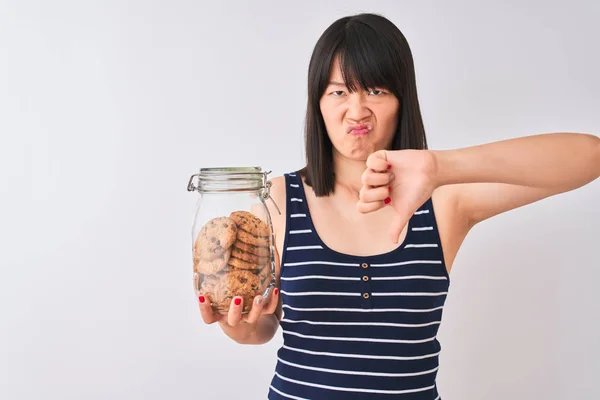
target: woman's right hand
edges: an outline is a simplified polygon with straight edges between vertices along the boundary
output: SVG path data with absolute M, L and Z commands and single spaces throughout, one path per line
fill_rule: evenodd
M 199 298 L 199 305 L 201 316 L 205 323 L 210 324 L 218 322 L 222 325 L 234 328 L 240 326 L 239 328 L 252 330 L 261 315 L 274 314 L 277 308 L 279 300 L 279 288 L 274 288 L 266 299 L 259 295 L 255 297 L 251 310 L 243 316 L 242 311 L 244 308 L 244 298 L 237 296 L 232 299 L 228 313 L 226 314 L 215 313 L 210 304 L 210 298 L 202 294 Z M 245 322 L 245 324 L 240 325 L 241 322 Z

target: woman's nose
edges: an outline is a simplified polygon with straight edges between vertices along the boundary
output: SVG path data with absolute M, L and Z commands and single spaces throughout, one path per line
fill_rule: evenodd
M 346 114 L 347 118 L 354 121 L 361 121 L 371 115 L 371 112 L 365 103 L 365 100 L 362 95 L 357 93 L 353 93 L 353 94 L 349 96 L 348 107 Z

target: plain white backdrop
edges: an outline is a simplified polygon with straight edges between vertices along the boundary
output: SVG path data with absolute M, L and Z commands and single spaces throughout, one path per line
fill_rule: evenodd
M 600 127 L 600 23 L 600 4 L 596 1 L 401 1 L 205 2 L 186 0 L 128 1 L 0 1 L 0 316 L 0 399 L 151 399 L 265 399 L 282 333 L 269 344 L 257 347 L 236 345 L 216 327 L 202 324 L 191 282 L 190 231 L 197 194 L 186 192 L 188 178 L 202 166 L 261 166 L 277 175 L 303 167 L 303 128 L 308 60 L 318 37 L 336 18 L 364 11 L 382 13 L 404 32 L 413 50 L 421 106 L 431 149 L 449 149 L 544 132 L 574 131 L 598 134 Z M 554 197 L 484 222 L 470 233 L 457 257 L 439 339 L 443 348 L 438 384 L 444 400 L 515 399 L 579 400 L 599 398 L 600 302 L 597 297 L 600 280 L 600 181 L 579 190 Z

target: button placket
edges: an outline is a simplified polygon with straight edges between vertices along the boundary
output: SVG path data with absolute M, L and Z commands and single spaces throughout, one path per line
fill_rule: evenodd
M 364 308 L 371 308 L 372 304 L 371 303 L 371 287 L 370 266 L 366 261 L 361 264 L 361 285 L 360 283 L 361 291 L 361 297 L 363 298 L 362 303 Z

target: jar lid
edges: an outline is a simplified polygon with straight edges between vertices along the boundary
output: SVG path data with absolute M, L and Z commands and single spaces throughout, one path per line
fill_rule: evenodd
M 191 176 L 188 185 L 188 191 L 198 191 L 202 193 L 216 193 L 229 192 L 252 191 L 267 189 L 271 186 L 267 179 L 267 175 L 272 171 L 263 171 L 261 167 L 214 167 L 212 168 L 201 168 L 200 172 Z M 193 182 L 197 176 L 197 185 Z

